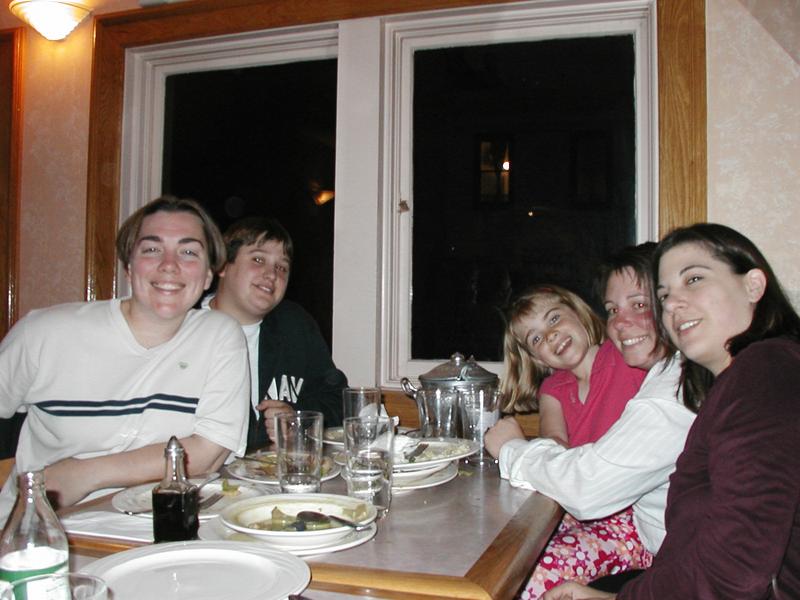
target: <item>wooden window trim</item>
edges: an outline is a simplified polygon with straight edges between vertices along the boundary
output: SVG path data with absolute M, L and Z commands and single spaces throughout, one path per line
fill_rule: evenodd
M 7 290 L 0 311 L 0 338 L 1 340 L 17 319 L 17 287 L 19 268 L 19 198 L 22 100 L 22 57 L 24 28 L 0 31 L 0 289 Z
M 507 0 L 366 0 L 356 3 L 346 0 L 200 0 L 191 2 L 100 16 L 95 19 L 95 45 L 92 78 L 89 141 L 86 228 L 85 295 L 87 300 L 110 298 L 115 295 L 115 259 L 114 242 L 118 221 L 124 82 L 125 49 L 133 47 L 273 28 L 411 12 L 502 3 Z M 705 0 L 657 0 L 659 104 L 659 226 L 661 235 L 676 226 L 706 220 L 706 129 Z

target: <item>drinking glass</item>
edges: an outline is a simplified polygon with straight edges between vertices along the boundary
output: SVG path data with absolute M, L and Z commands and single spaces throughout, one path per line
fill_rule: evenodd
M 467 389 L 459 391 L 459 404 L 462 420 L 464 438 L 473 440 L 479 444 L 478 452 L 466 458 L 467 463 L 482 467 L 495 464 L 495 460 L 486 450 L 484 446 L 484 433 L 499 420 L 501 393 L 493 387 L 484 387 L 474 386 Z
M 375 507 L 380 518 L 388 512 L 391 501 L 392 476 L 394 444 L 394 420 L 387 417 L 369 416 L 371 417 L 349 417 L 344 420 L 344 439 L 345 461 L 344 478 L 346 479 L 348 495 L 372 503 Z
M 13 582 L 13 599 L 18 600 L 34 600 L 40 598 L 50 600 L 107 600 L 108 595 L 106 583 L 98 577 L 79 573 L 57 573 L 26 578 Z
M 343 418 L 365 416 L 379 416 L 381 407 L 381 393 L 379 388 L 361 387 L 349 387 L 342 390 L 343 402 Z
M 276 448 L 279 480 L 281 491 L 285 493 L 303 493 L 320 492 L 320 486 L 323 443 L 323 414 L 315 411 L 299 411 L 295 413 L 281 413 L 276 416 Z
M 435 389 L 419 389 L 416 396 L 420 413 L 420 427 L 423 437 L 435 437 L 452 438 L 456 436 L 457 428 L 457 420 L 458 390 L 454 388 L 445 389 L 439 388 Z

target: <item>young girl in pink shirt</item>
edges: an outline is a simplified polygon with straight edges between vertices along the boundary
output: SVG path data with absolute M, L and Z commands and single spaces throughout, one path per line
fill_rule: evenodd
M 551 437 L 568 448 L 597 441 L 619 417 L 627 403 L 638 390 L 647 372 L 626 365 L 621 354 L 610 341 L 605 340 L 605 325 L 588 305 L 574 293 L 554 285 L 533 287 L 511 305 L 505 337 L 505 376 L 502 386 L 506 402 L 504 412 L 525 412 L 539 408 L 541 437 Z M 545 550 L 521 598 L 536 598 L 561 581 L 579 579 L 584 572 L 589 580 L 614 572 L 648 567 L 652 559 L 638 538 L 629 508 L 617 514 L 597 521 L 580 522 L 568 514 Z

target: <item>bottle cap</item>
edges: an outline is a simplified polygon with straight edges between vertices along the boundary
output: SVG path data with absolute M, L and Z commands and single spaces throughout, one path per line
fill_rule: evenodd
M 164 453 L 166 457 L 183 454 L 184 450 L 182 446 L 178 440 L 176 436 L 172 436 L 167 444 Z

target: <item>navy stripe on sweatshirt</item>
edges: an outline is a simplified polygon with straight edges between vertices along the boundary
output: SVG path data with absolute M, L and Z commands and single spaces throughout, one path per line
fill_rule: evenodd
M 48 400 L 37 402 L 35 406 L 46 413 L 56 416 L 92 417 L 109 416 L 119 416 L 142 413 L 146 410 L 158 410 L 194 414 L 196 410 L 199 399 L 168 394 L 154 394 L 146 397 L 121 400 L 98 400 L 94 401 L 78 400 Z

